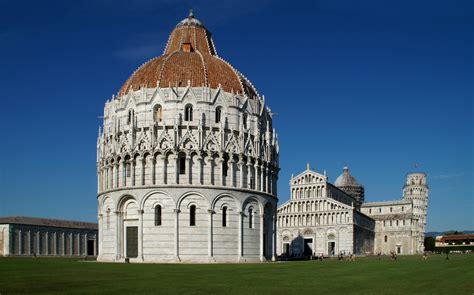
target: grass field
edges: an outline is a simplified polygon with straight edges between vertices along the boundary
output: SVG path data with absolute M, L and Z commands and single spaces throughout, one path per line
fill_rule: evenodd
M 250 264 L 212 264 L 208 265 L 190 264 L 120 264 L 89 262 L 83 262 L 73 258 L 0 258 L 0 294 L 99 294 L 113 293 L 118 294 L 224 294 L 375 294 L 474 294 L 474 255 L 450 255 L 450 260 L 445 260 L 445 256 L 435 255 L 425 261 L 419 256 L 402 256 L 396 261 L 391 261 L 387 256 L 378 261 L 376 257 L 360 258 L 353 262 L 336 260 Z

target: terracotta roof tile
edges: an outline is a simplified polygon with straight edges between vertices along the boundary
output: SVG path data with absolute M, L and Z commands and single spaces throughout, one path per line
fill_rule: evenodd
M 210 33 L 203 26 L 187 25 L 187 22 L 181 22 L 171 33 L 165 51 L 163 55 L 150 60 L 137 69 L 127 80 L 120 89 L 119 95 L 123 95 L 127 93 L 131 90 L 136 90 L 142 87 L 154 88 L 159 79 L 159 86 L 165 88 L 170 86 L 186 86 L 189 80 L 192 87 L 200 87 L 205 86 L 216 89 L 220 84 L 222 88 L 225 92 L 244 93 L 251 98 L 257 97 L 257 93 L 251 84 L 228 64 L 228 63 L 216 56 L 214 45 Z M 184 43 L 192 44 L 189 52 L 183 48 Z

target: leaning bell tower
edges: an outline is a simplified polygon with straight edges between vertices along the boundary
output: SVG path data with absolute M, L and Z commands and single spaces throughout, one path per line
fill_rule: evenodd
M 411 200 L 413 204 L 413 213 L 414 217 L 418 219 L 418 242 L 416 248 L 417 252 L 422 252 L 424 249 L 424 238 L 426 226 L 426 221 L 428 201 L 428 193 L 429 189 L 426 180 L 426 174 L 421 172 L 414 173 L 407 173 L 406 183 L 403 189 L 403 198 L 406 200 Z

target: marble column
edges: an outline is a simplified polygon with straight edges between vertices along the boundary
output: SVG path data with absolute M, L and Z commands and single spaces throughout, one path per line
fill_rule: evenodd
M 81 253 L 80 244 L 81 246 L 80 239 L 80 233 L 78 233 L 76 234 L 77 242 L 77 246 L 76 244 L 77 250 L 77 255 L 80 255 Z
M 151 159 L 151 182 L 154 186 L 156 183 L 156 170 L 157 158 L 156 158 L 152 155 L 150 155 Z
M 260 181 L 259 172 L 258 174 L 259 168 L 258 161 L 256 161 L 254 165 L 254 175 L 255 175 L 254 177 L 255 181 L 254 179 L 255 184 L 253 185 L 255 185 L 254 189 L 256 190 L 260 190 L 260 186 L 261 188 L 259 181 Z
M 69 236 L 70 244 L 69 242 L 70 248 L 69 253 L 71 256 L 75 254 L 74 253 L 73 249 L 74 251 L 73 247 L 74 249 L 73 244 L 73 233 L 70 233 Z
M 102 213 L 98 215 L 98 224 L 99 242 L 99 249 L 98 258 L 100 259 L 102 256 L 102 248 L 103 224 L 103 215 Z
M 244 252 L 243 254 L 243 218 L 244 212 L 240 211 L 238 213 L 239 218 L 238 227 L 239 234 L 238 232 L 238 260 L 241 260 L 243 256 Z
M 212 185 L 214 184 L 213 173 L 213 160 L 211 156 L 207 156 L 206 159 L 207 165 L 208 163 L 208 167 L 209 173 L 208 171 L 209 179 L 209 183 L 206 184 L 208 185 Z
M 192 184 L 192 176 L 193 168 L 192 157 L 190 155 L 186 155 L 186 163 L 188 163 L 187 166 L 187 184 Z
M 175 230 L 174 234 L 175 242 L 175 259 L 178 261 L 180 261 L 179 254 L 179 216 L 180 210 L 178 209 L 174 209 L 175 217 Z
M 251 182 L 252 180 L 252 166 L 250 160 L 250 158 L 248 158 L 246 166 L 247 166 L 247 188 L 250 189 L 252 188 Z
M 143 253 L 143 216 L 144 210 L 138 210 L 138 252 L 138 260 L 142 261 L 144 260 Z
M 265 216 L 264 214 L 260 214 L 260 261 L 265 261 L 264 252 L 264 216 Z
M 243 182 L 244 178 L 244 173 L 243 169 L 244 165 L 242 164 L 244 164 L 242 160 L 240 159 L 238 163 L 239 169 L 239 187 L 242 188 L 244 187 L 244 180 Z
M 167 184 L 167 172 L 166 165 L 167 167 L 166 161 L 167 163 L 166 156 L 161 154 L 160 159 L 162 162 L 162 183 L 160 184 Z
M 122 158 L 121 158 L 118 165 L 118 169 L 119 179 L 118 186 L 120 187 L 124 187 L 126 184 L 126 163 L 124 159 Z
M 62 249 L 61 254 L 62 256 L 66 255 L 66 239 L 65 234 L 66 233 L 62 232 L 61 237 L 61 247 Z
M 203 183 L 203 159 L 201 155 L 198 155 L 197 159 L 198 163 L 199 170 L 198 171 L 198 184 L 202 185 Z
M 31 239 L 32 237 L 31 230 L 28 230 L 28 255 L 31 255 L 32 253 L 31 249 L 32 239 Z
M 276 247 L 277 237 L 276 233 L 277 229 L 277 220 L 276 215 L 273 215 L 272 217 L 273 221 L 272 226 L 273 224 L 272 233 L 272 261 L 276 261 Z M 315 247 L 315 245 L 312 246 Z
M 174 180 L 174 184 L 179 184 L 179 163 L 179 156 L 177 155 L 173 155 L 173 162 L 175 165 L 175 171 Z
M 230 179 L 230 186 L 235 187 L 235 182 L 234 173 L 235 168 L 234 165 L 235 163 L 233 159 L 231 158 L 230 157 L 228 164 L 229 169 Z
M 134 159 L 130 159 L 131 165 L 131 186 L 135 186 L 136 184 L 136 160 Z
M 116 218 L 115 225 L 115 250 L 116 258 L 117 262 L 121 257 L 120 250 L 121 237 L 120 232 L 120 213 L 119 211 L 115 211 Z
M 208 235 L 208 255 L 210 260 L 213 260 L 213 214 L 214 214 L 213 210 L 208 209 L 209 218 L 209 222 Z
M 219 181 L 221 186 L 224 186 L 225 184 L 224 164 L 224 159 L 221 154 L 217 160 L 217 164 L 216 166 L 220 167 L 220 172 Z
M 49 232 L 45 232 L 45 254 L 48 255 L 50 254 L 49 247 Z
M 23 250 L 23 234 L 21 229 L 19 229 L 17 233 L 18 235 L 18 253 L 14 253 L 17 254 L 21 255 L 24 254 L 22 250 Z
M 272 174 L 272 169 L 268 169 L 267 176 L 267 193 L 272 194 L 272 184 L 271 186 L 272 180 L 271 176 Z

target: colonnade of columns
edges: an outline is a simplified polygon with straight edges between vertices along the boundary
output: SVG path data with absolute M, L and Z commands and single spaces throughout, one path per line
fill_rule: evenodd
M 311 198 L 322 197 L 326 197 L 325 190 L 325 186 L 323 185 L 317 185 L 313 186 L 307 187 L 302 187 L 292 188 L 291 191 L 291 199 L 293 200 L 298 199 Z
M 31 227 L 16 227 L 12 226 L 9 231 L 10 236 L 9 255 L 42 255 L 65 256 L 72 256 L 87 255 L 88 246 L 87 244 L 89 240 L 94 240 L 94 255 L 97 255 L 97 248 L 96 233 L 80 232 L 62 230 L 58 231 L 54 229 L 50 229 Z
M 278 217 L 278 226 L 284 227 L 299 226 L 310 226 L 323 225 L 344 224 L 348 223 L 349 214 L 348 210 L 343 212 L 320 213 L 312 214 L 280 214 Z
M 100 192 L 122 187 L 174 184 L 211 185 L 245 188 L 276 195 L 277 193 L 277 178 L 278 170 L 271 165 L 264 163 L 260 164 L 258 160 L 253 159 L 249 157 L 246 161 L 241 157 L 236 162 L 232 156 L 227 161 L 222 154 L 218 157 L 196 155 L 197 164 L 194 161 L 192 155 L 186 154 L 186 157 L 181 159 L 186 162 L 185 167 L 185 172 L 181 174 L 180 167 L 180 157 L 174 154 L 163 155 L 159 154 L 153 157 L 150 153 L 143 155 L 139 155 L 134 158 L 129 157 L 125 158 L 120 158 L 114 162 L 99 167 L 98 174 L 98 187 Z M 198 176 L 194 175 L 196 170 Z
M 299 201 L 291 202 L 280 209 L 280 213 L 306 212 L 322 211 L 335 210 L 342 210 L 345 208 L 338 204 L 328 201 L 324 199 L 318 199 L 320 200 L 304 201 Z

